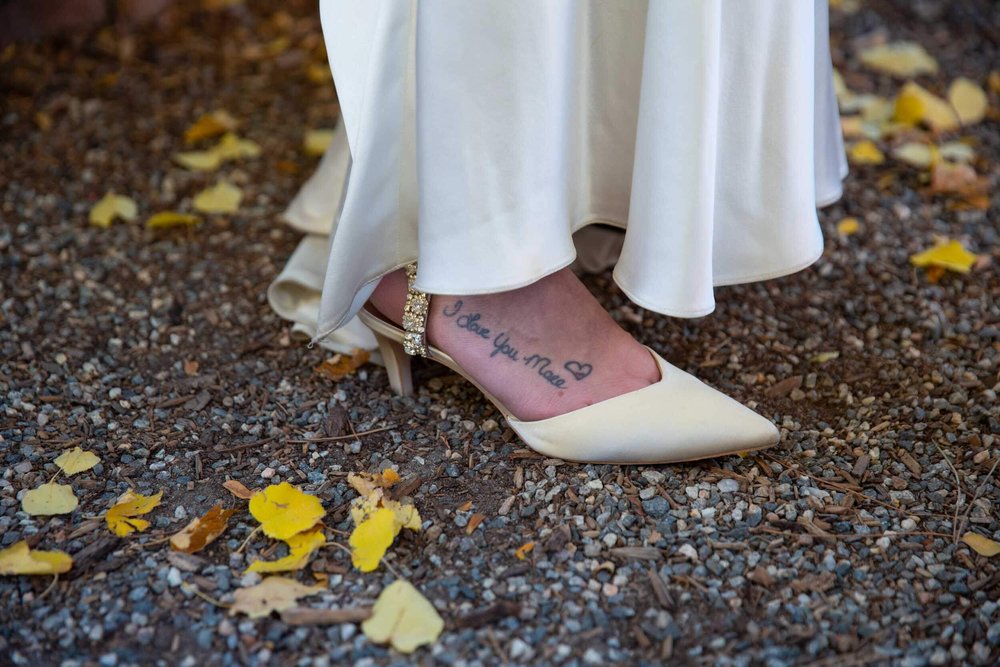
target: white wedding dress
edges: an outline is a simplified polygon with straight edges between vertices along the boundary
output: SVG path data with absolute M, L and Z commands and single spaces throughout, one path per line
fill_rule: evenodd
M 370 335 L 353 318 L 383 274 L 419 258 L 416 288 L 434 294 L 488 293 L 524 286 L 579 259 L 602 268 L 591 255 L 615 259 L 614 280 L 636 304 L 675 317 L 699 317 L 714 310 L 714 286 L 770 279 L 803 269 L 820 257 L 824 246 L 815 208 L 838 199 L 847 170 L 832 82 L 825 0 L 320 0 L 323 31 L 343 116 L 334 140 L 315 175 L 290 206 L 285 219 L 308 234 L 268 293 L 273 307 L 315 341 L 336 349 L 375 348 Z M 581 245 L 594 222 L 619 227 L 618 240 L 597 232 Z

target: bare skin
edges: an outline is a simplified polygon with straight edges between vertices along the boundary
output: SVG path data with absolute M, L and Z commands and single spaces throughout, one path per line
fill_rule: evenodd
M 659 370 L 651 354 L 618 325 L 569 269 L 563 269 L 526 287 L 497 294 L 455 296 L 433 294 L 427 330 L 428 343 L 452 356 L 468 374 L 507 406 L 518 419 L 532 421 L 552 417 L 648 386 L 660 379 Z M 383 278 L 371 298 L 372 304 L 398 325 L 401 321 L 406 291 L 405 274 L 401 269 Z

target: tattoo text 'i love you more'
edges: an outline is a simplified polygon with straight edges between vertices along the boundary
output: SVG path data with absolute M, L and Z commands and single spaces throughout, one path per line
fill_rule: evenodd
M 552 386 L 556 388 L 564 388 L 568 380 L 567 376 L 581 382 L 593 372 L 592 364 L 574 360 L 565 361 L 560 371 L 558 365 L 553 366 L 553 358 L 537 353 L 525 354 L 513 343 L 509 334 L 503 331 L 494 333 L 491 329 L 483 325 L 481 312 L 463 312 L 463 300 L 458 300 L 443 309 L 443 315 L 454 322 L 455 326 L 466 331 L 492 346 L 490 357 L 500 357 L 512 362 L 520 363 L 536 372 Z

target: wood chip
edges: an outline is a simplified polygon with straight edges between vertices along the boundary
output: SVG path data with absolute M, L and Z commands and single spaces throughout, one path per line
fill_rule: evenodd
M 647 568 L 647 575 L 654 594 L 660 606 L 666 609 L 672 609 L 675 605 L 673 598 L 666 584 L 660 575 L 653 567 Z
M 764 394 L 769 397 L 784 397 L 788 395 L 793 391 L 801 387 L 803 380 L 803 375 L 796 375 L 778 382 L 765 390 Z
M 920 477 L 922 473 L 922 468 L 920 465 L 909 453 L 904 450 L 897 450 L 900 460 L 915 476 Z
M 630 558 L 652 560 L 657 560 L 662 557 L 662 553 L 660 549 L 653 547 L 630 546 L 609 549 L 612 556 L 618 556 L 624 558 Z
M 852 471 L 853 476 L 856 478 L 861 478 L 867 469 L 871 459 L 870 455 L 864 453 L 857 461 Z
M 208 562 L 205 558 L 191 554 L 174 551 L 168 551 L 166 555 L 167 561 L 179 570 L 194 573 L 200 571 Z
M 508 617 L 515 617 L 519 616 L 521 609 L 519 604 L 508 600 L 503 600 L 484 608 L 470 612 L 454 619 L 452 626 L 459 628 L 478 628 L 501 620 Z
M 347 623 L 357 623 L 368 619 L 371 615 L 372 607 L 361 607 L 334 609 L 323 609 L 300 607 L 292 607 L 281 612 L 281 620 L 290 625 L 329 625 Z

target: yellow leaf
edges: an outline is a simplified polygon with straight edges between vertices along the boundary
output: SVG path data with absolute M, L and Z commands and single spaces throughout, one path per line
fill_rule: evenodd
M 142 532 L 150 526 L 149 522 L 135 517 L 147 514 L 160 504 L 160 500 L 163 492 L 161 491 L 151 496 L 144 496 L 129 490 L 119 498 L 118 502 L 108 511 L 105 518 L 109 529 L 119 537 L 124 537 L 136 531 Z
M 384 589 L 374 604 L 371 617 L 362 623 L 362 631 L 374 643 L 389 643 L 397 650 L 403 653 L 412 653 L 418 646 L 435 642 L 444 628 L 444 623 L 434 606 L 414 587 L 407 581 L 400 579 L 395 581 Z
M 810 361 L 817 363 L 823 363 L 839 358 L 840 354 L 838 351 L 827 351 L 825 352 L 821 352 L 811 357 Z
M 326 587 L 322 584 L 315 586 L 306 586 L 294 580 L 283 577 L 268 577 L 259 584 L 251 587 L 239 588 L 234 593 L 234 602 L 230 608 L 230 616 L 241 612 L 252 618 L 258 618 L 267 616 L 273 611 L 281 611 L 297 605 L 298 598 L 315 594 Z
M 856 217 L 846 217 L 837 222 L 837 232 L 845 236 L 849 236 L 859 231 L 860 226 Z
M 975 533 L 970 532 L 963 535 L 962 540 L 974 550 L 981 555 L 988 557 L 993 557 L 1000 553 L 1000 543 Z
M 310 63 L 306 69 L 306 75 L 309 81 L 316 84 L 328 84 L 332 82 L 331 73 L 328 64 Z
M 940 159 L 940 153 L 937 148 L 933 145 L 915 142 L 908 142 L 893 150 L 892 154 L 894 158 L 912 166 L 919 168 L 928 168 Z
M 187 553 L 195 553 L 203 549 L 225 531 L 229 519 L 236 511 L 235 509 L 223 510 L 220 505 L 214 505 L 203 517 L 196 517 L 180 531 L 170 538 L 171 547 L 175 550 Z
M 297 570 L 305 566 L 313 553 L 325 544 L 326 539 L 322 527 L 317 528 L 294 535 L 285 541 L 289 549 L 289 555 L 274 561 L 255 561 L 247 568 L 246 572 L 270 573 Z
M 238 210 L 242 195 L 241 189 L 225 181 L 220 181 L 215 185 L 206 189 L 195 196 L 193 203 L 195 210 L 206 213 L 234 213 Z
M 961 273 L 968 273 L 978 257 L 964 248 L 960 242 L 956 240 L 943 239 L 938 244 L 929 249 L 911 256 L 910 260 L 913 265 L 920 267 L 935 266 Z
M 109 192 L 90 209 L 89 216 L 89 221 L 92 225 L 104 228 L 109 228 L 114 219 L 119 217 L 127 221 L 135 220 L 138 214 L 137 205 L 131 198 Z
M 61 551 L 37 551 L 29 549 L 26 541 L 22 540 L 9 547 L 0 551 L 0 575 L 18 575 L 55 574 L 67 572 L 72 566 L 72 558 L 67 554 Z
M 284 540 L 313 527 L 326 514 L 321 502 L 317 497 L 304 493 L 287 482 L 282 482 L 277 485 L 271 485 L 251 497 L 249 503 L 249 511 L 261 524 L 263 532 L 269 537 Z
M 349 473 L 347 479 L 348 483 L 362 496 L 368 496 L 377 488 L 388 488 L 399 481 L 400 477 L 393 468 L 388 468 L 380 473 Z
M 216 146 L 212 150 L 220 157 L 222 161 L 229 161 L 244 158 L 252 158 L 257 157 L 261 154 L 261 149 L 259 145 L 251 140 L 243 139 L 233 132 L 229 132 L 224 135 Z
M 306 153 L 312 156 L 320 156 L 324 154 L 332 140 L 334 134 L 334 130 L 326 129 L 320 129 L 316 130 L 309 130 L 305 133 L 303 145 Z
M 97 465 L 100 461 L 99 457 L 91 452 L 83 450 L 78 446 L 73 449 L 66 451 L 56 458 L 54 462 L 66 475 L 70 476 L 90 469 Z
M 398 530 L 396 526 L 396 519 L 393 511 L 387 508 L 380 508 L 356 526 L 349 539 L 349 543 L 352 549 L 352 559 L 353 565 L 363 572 L 368 572 L 377 568 L 382 558 L 392 543 Z
M 246 157 L 258 157 L 261 152 L 259 145 L 250 140 L 243 139 L 233 132 L 226 132 L 216 145 L 206 151 L 193 151 L 174 154 L 174 160 L 186 168 L 197 171 L 213 171 L 225 162 Z
M 525 560 L 528 553 L 532 551 L 535 545 L 534 541 L 529 541 L 518 548 L 515 552 L 515 556 L 520 560 Z
M 948 90 L 947 99 L 957 114 L 961 123 L 966 126 L 975 124 L 983 120 L 989 105 L 985 91 L 975 82 L 963 77 L 954 80 Z
M 318 366 L 314 370 L 321 375 L 323 375 L 334 381 L 339 381 L 351 374 L 368 361 L 370 356 L 367 350 L 355 348 L 350 356 L 339 353 L 330 358 L 325 360 Z
M 205 151 L 191 151 L 178 153 L 173 156 L 175 161 L 182 166 L 193 171 L 213 171 L 219 168 L 222 163 L 222 158 L 218 153 L 212 150 Z
M 848 151 L 848 155 L 851 161 L 857 164 L 866 165 L 876 165 L 881 164 L 884 160 L 884 156 L 874 143 L 868 140 L 863 140 L 852 145 Z
M 75 495 L 71 486 L 50 482 L 26 492 L 22 498 L 22 509 L 31 516 L 66 514 L 71 512 L 78 506 L 79 502 Z
M 353 501 L 350 511 L 355 525 L 359 525 L 375 512 L 383 508 L 391 510 L 395 518 L 394 534 L 396 534 L 404 527 L 418 532 L 421 528 L 421 518 L 416 508 L 409 504 L 404 505 L 397 501 L 385 498 L 383 489 L 379 486 L 366 496 L 357 498 Z
M 184 132 L 184 141 L 189 144 L 194 143 L 202 139 L 216 136 L 230 130 L 235 130 L 238 125 L 238 121 L 225 110 L 216 110 L 201 117 Z
M 893 115 L 893 119 L 904 124 L 913 125 L 919 122 L 924 122 L 932 129 L 938 132 L 951 130 L 959 127 L 959 118 L 947 102 L 933 94 L 914 82 L 910 81 L 903 86 L 896 99 Z
M 146 222 L 146 227 L 152 229 L 157 229 L 170 228 L 180 226 L 192 226 L 200 223 L 200 218 L 194 215 L 168 211 L 169 212 L 162 212 L 152 215 Z
M 865 66 L 903 78 L 910 77 L 925 73 L 934 74 L 938 72 L 938 63 L 919 43 L 904 41 L 890 44 L 881 45 L 866 49 L 859 53 L 859 59 Z

